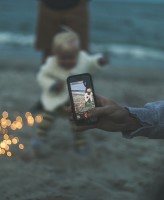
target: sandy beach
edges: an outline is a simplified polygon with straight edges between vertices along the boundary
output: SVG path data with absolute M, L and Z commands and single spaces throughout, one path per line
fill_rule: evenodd
M 18 147 L 13 148 L 13 155 L 11 158 L 4 156 L 0 156 L 0 200 L 97 200 L 139 200 L 143 199 L 155 200 L 159 189 L 163 187 L 162 183 L 164 179 L 164 170 L 163 166 L 164 158 L 164 140 L 153 140 L 141 137 L 130 140 L 123 138 L 121 133 L 109 133 L 97 130 L 91 130 L 84 133 L 88 140 L 91 150 L 88 156 L 79 156 L 73 150 L 72 134 L 68 120 L 59 118 L 54 125 L 52 130 L 49 135 L 49 143 L 51 146 L 51 152 L 45 159 L 33 159 L 26 161 L 22 159 L 22 155 L 26 152 L 30 151 L 30 143 L 31 139 L 35 133 L 36 127 L 25 127 L 20 131 L 14 133 L 19 136 L 20 140 L 25 146 L 25 150 L 18 150 Z M 96 92 L 120 103 L 127 106 L 143 106 L 146 102 L 162 100 L 163 94 L 164 78 L 163 80 L 164 69 L 134 67 L 120 67 L 112 65 L 110 69 L 104 69 L 93 77 Z M 5 110 L 8 111 L 11 117 L 18 113 L 23 115 L 38 99 L 40 91 L 35 79 L 35 75 L 39 65 L 38 60 L 28 61 L 18 60 L 7 61 L 3 58 L 0 62 L 0 84 L 1 88 L 0 103 L 0 108 L 1 112 Z

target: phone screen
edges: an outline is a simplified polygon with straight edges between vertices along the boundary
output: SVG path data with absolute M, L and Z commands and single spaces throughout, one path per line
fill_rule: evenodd
M 72 79 L 70 83 L 70 88 L 72 95 L 72 99 L 73 101 L 76 118 L 78 120 L 84 120 L 88 118 L 88 113 L 91 109 L 95 108 L 95 104 L 94 93 L 92 84 L 90 76 L 83 76 L 79 79 L 78 77 L 78 80 L 74 80 Z

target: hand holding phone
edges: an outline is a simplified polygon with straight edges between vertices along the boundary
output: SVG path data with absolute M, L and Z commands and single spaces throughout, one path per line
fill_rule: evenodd
M 89 111 L 92 109 L 96 107 L 96 100 L 93 85 L 91 75 L 87 73 L 83 74 L 81 74 L 68 77 L 67 82 L 70 98 L 73 111 L 73 116 L 76 124 L 79 125 L 84 125 L 93 124 L 93 123 L 97 122 L 97 118 L 95 118 L 89 117 Z
M 108 53 L 103 53 L 102 57 L 100 58 L 99 58 L 98 62 L 100 66 L 103 66 L 108 64 L 109 62 L 109 58 Z

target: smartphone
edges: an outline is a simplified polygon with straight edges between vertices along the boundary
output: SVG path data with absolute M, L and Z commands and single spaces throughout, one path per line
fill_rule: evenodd
M 96 107 L 96 101 L 94 89 L 92 79 L 90 74 L 86 73 L 82 74 L 81 74 L 70 76 L 67 79 L 68 90 L 69 92 L 71 104 L 73 111 L 73 115 L 76 125 L 89 125 L 94 123 L 97 122 L 97 118 L 89 117 L 88 114 L 90 110 Z

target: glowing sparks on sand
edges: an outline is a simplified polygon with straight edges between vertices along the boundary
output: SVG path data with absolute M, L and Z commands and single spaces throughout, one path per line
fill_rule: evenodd
M 34 117 L 31 112 L 26 112 L 24 116 L 17 116 L 16 115 L 15 120 L 8 119 L 9 115 L 7 111 L 4 111 L 2 114 L 2 118 L 0 118 L 0 132 L 2 137 L 2 141 L 0 141 L 0 155 L 5 155 L 9 157 L 13 156 L 12 155 L 10 148 L 13 145 L 18 145 L 18 148 L 22 150 L 24 149 L 24 144 L 20 143 L 19 142 L 19 138 L 13 136 L 13 132 L 12 134 L 8 132 L 9 130 L 12 131 L 21 130 L 25 124 L 26 125 L 32 127 L 36 123 L 41 123 L 43 119 L 42 115 L 37 115 Z
M 37 115 L 35 118 L 35 122 L 37 123 L 41 123 L 43 119 L 42 115 Z
M 19 141 L 15 138 L 12 139 L 12 144 L 17 144 L 18 142 Z
M 2 114 L 3 118 L 8 118 L 8 112 L 4 111 Z
M 12 155 L 12 154 L 9 150 L 7 153 L 8 158 L 9 157 L 13 156 Z
M 23 144 L 19 144 L 19 148 L 22 149 L 24 149 L 24 145 Z

